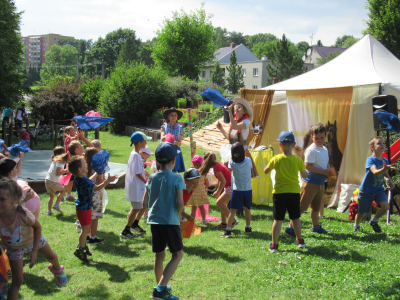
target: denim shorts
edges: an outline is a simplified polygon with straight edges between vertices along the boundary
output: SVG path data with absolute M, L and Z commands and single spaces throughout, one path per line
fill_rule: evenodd
M 371 210 L 372 204 L 374 199 L 378 204 L 381 202 L 388 202 L 387 196 L 386 195 L 384 191 L 381 191 L 375 194 L 370 194 L 360 191 L 358 195 L 358 212 L 361 213 L 369 213 Z
M 233 209 L 243 209 L 243 207 L 246 207 L 247 209 L 251 209 L 252 203 L 252 190 L 244 191 L 233 190 L 232 197 L 231 195 L 230 208 Z

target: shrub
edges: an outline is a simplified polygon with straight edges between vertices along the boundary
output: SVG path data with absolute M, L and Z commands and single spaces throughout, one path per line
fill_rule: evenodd
M 198 83 L 195 81 L 187 79 L 181 76 L 177 76 L 179 77 L 171 77 L 167 79 L 168 83 L 170 84 L 171 90 L 171 96 L 175 99 L 184 97 L 184 94 L 187 94 L 187 90 L 190 89 L 197 91 L 198 87 Z
M 201 111 L 212 112 L 212 108 L 213 108 L 212 104 L 203 104 L 198 106 L 198 110 Z
M 164 117 L 164 112 L 168 109 L 170 108 L 167 107 L 164 107 L 160 108 L 153 112 L 152 117 L 163 119 Z
M 221 107 L 219 107 L 215 109 L 214 112 L 205 118 L 201 120 L 193 121 L 192 127 L 193 133 L 198 131 L 202 129 L 204 127 L 209 125 L 223 117 L 223 108 Z M 183 138 L 185 138 L 189 136 L 189 127 L 185 127 L 187 128 L 184 128 L 184 134 Z
M 77 109 L 85 113 L 91 110 L 97 110 L 100 103 L 100 95 L 106 81 L 99 76 L 97 76 L 91 79 L 85 79 L 81 81 L 80 92 L 81 94 L 79 104 L 82 106 Z
M 187 100 L 184 98 L 180 98 L 176 99 L 176 107 L 181 108 L 186 108 L 187 106 Z
M 116 67 L 106 82 L 102 91 L 100 100 L 101 112 L 106 116 L 115 118 L 113 123 L 111 123 L 111 129 L 115 132 L 120 132 L 124 130 L 126 125 L 140 124 L 144 124 L 147 116 L 151 116 L 156 109 L 161 106 L 173 106 L 174 102 L 170 92 L 170 87 L 166 79 L 166 73 L 157 67 L 150 68 L 142 63 L 134 63 L 129 65 L 123 64 Z

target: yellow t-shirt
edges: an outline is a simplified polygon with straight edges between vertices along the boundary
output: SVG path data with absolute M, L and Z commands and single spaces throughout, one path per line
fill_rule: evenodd
M 275 185 L 273 190 L 273 194 L 290 193 L 300 193 L 300 187 L 298 177 L 298 172 L 306 169 L 305 164 L 301 158 L 296 155 L 285 156 L 284 154 L 280 154 L 273 157 L 269 163 L 268 166 L 269 169 L 276 169 L 275 181 Z

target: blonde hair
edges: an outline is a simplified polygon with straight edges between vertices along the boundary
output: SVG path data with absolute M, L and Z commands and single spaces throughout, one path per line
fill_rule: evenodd
M 72 129 L 75 129 L 74 126 L 67 126 L 66 128 L 65 126 L 64 132 L 66 133 Z
M 384 140 L 383 137 L 379 136 L 377 136 L 373 137 L 371 140 L 370 138 L 369 144 L 371 152 L 373 152 L 373 149 L 371 149 L 371 145 L 372 147 L 375 146 L 376 141 L 380 140 Z
M 13 198 L 16 197 L 19 201 L 22 197 L 22 190 L 20 186 L 14 180 L 4 177 L 5 178 L 0 178 L 0 190 L 5 190 L 8 192 L 8 196 Z
M 67 163 L 69 158 L 69 154 L 67 153 L 65 153 L 54 157 L 52 157 L 52 160 L 59 163 Z
M 65 153 L 65 151 L 64 147 L 60 146 L 56 146 L 53 150 L 53 153 L 51 157 L 51 160 L 54 161 L 54 158 L 57 156 L 61 155 Z
M 98 151 L 101 151 L 102 147 L 101 141 L 97 139 L 93 140 L 92 139 L 91 143 L 94 147 L 98 149 Z
M 93 173 L 93 168 L 91 162 L 92 162 L 92 158 L 95 154 L 99 152 L 97 148 L 93 147 L 87 147 L 86 150 L 84 158 L 86 162 L 88 165 L 88 172 L 87 176 L 91 176 L 94 172 Z
M 202 165 L 198 171 L 199 171 L 200 175 L 205 176 L 209 172 L 210 168 L 214 167 L 217 161 L 216 155 L 211 151 L 209 151 L 204 154 L 204 160 Z
M 71 155 L 75 155 L 75 150 L 79 147 L 80 143 L 81 142 L 74 140 L 76 141 L 72 141 L 68 146 L 68 150 Z

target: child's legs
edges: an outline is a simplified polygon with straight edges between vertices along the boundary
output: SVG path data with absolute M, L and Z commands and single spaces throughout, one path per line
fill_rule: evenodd
M 201 214 L 202 220 L 206 220 L 206 211 L 204 207 L 204 205 L 200 205 L 202 206 L 198 206 Z
M 299 217 L 298 219 L 296 219 L 292 220 L 293 228 L 295 232 L 297 240 L 298 239 L 302 238 L 301 237 L 301 222 Z
M 97 236 L 96 235 L 98 227 L 98 223 L 99 219 L 95 218 L 97 219 L 92 219 L 90 227 L 90 231 L 91 237 Z
M 283 221 L 281 220 L 274 220 L 274 222 L 272 228 L 272 243 L 274 244 L 278 244 L 279 237 L 281 229 L 281 228 Z
M 90 224 L 88 225 L 82 225 L 82 222 L 81 224 L 81 232 L 79 238 L 79 246 L 81 247 L 85 247 L 85 243 L 90 229 Z
M 64 197 L 66 191 L 66 187 L 64 185 L 64 188 L 59 192 L 56 203 L 59 204 Z
M 301 223 L 300 218 L 301 214 L 300 203 L 300 194 L 296 193 L 286 193 L 288 194 L 284 194 L 286 199 L 286 208 L 294 230 L 296 235 L 296 238 L 299 239 L 301 238 Z
M 127 226 L 131 227 L 136 217 L 136 216 L 141 209 L 137 204 L 136 202 L 131 202 L 132 207 L 128 215 L 128 219 Z M 137 207 L 139 208 L 134 208 Z
M 366 214 L 367 213 L 360 213 L 358 212 L 355 217 L 355 224 L 358 225 L 359 225 Z
M 355 218 L 355 224 L 358 226 L 360 224 L 366 213 L 369 213 L 371 210 L 372 205 L 373 201 L 373 195 L 365 193 L 362 191 L 360 191 L 358 195 L 358 212 Z
M 273 215 L 274 221 L 272 229 L 272 243 L 274 244 L 278 244 L 279 237 L 281 229 L 281 223 L 282 225 L 284 218 L 285 220 L 286 208 L 287 204 L 286 203 L 287 200 L 286 193 L 282 193 L 280 194 L 273 194 Z
M 183 256 L 183 251 L 181 250 L 175 253 L 172 253 L 172 257 L 171 259 L 165 268 L 162 275 L 161 280 L 157 283 L 162 286 L 166 286 L 176 270 Z
M 217 200 L 216 205 L 217 203 L 217 205 L 221 211 L 221 222 L 225 224 L 226 223 L 226 219 L 229 215 L 230 212 L 226 205 L 230 200 L 232 196 L 224 192 L 223 192 Z
M 319 215 L 322 216 L 324 215 L 324 206 L 325 206 L 323 202 L 320 209 Z
M 375 199 L 376 203 L 378 203 L 380 207 L 376 213 L 374 217 L 377 219 L 378 219 L 383 215 L 389 210 L 389 205 L 388 200 L 386 195 L 383 191 L 376 194 L 375 195 Z
M 141 209 L 140 209 L 136 216 L 135 220 L 138 220 L 139 221 L 142 217 L 146 210 L 147 209 L 143 208 Z
M 191 213 L 190 214 L 192 218 L 195 218 L 196 213 L 197 209 L 197 206 L 192 206 L 191 209 Z
M 247 226 L 250 226 L 251 220 L 251 210 L 246 207 L 244 207 L 244 208 L 246 223 Z
M 17 300 L 18 298 L 18 294 L 21 286 L 23 282 L 23 258 L 16 260 L 9 260 L 10 265 L 12 274 L 12 282 L 9 289 L 8 295 L 8 299 L 11 300 Z
M 55 192 L 54 191 L 50 191 L 49 194 L 50 197 L 48 203 L 48 210 L 51 210 L 53 205 L 53 201 L 55 196 Z
M 62 267 L 61 266 L 59 262 L 57 254 L 53 251 L 48 243 L 46 243 L 46 245 L 38 250 L 38 252 L 42 254 L 46 259 L 48 261 L 51 263 L 54 270 L 58 270 Z
M 163 262 L 166 256 L 165 249 L 164 251 L 156 253 L 155 254 L 154 269 L 157 285 L 161 280 L 161 279 L 163 272 Z
M 310 205 L 311 207 L 310 214 L 313 226 L 319 226 L 319 216 L 320 206 L 322 202 L 324 193 L 324 187 L 325 186 L 306 182 L 304 182 L 301 188 L 300 199 L 300 214 L 307 210 Z
M 237 209 L 232 208 L 231 207 L 229 216 L 228 220 L 227 227 L 232 227 L 232 226 L 234 219 L 235 216 L 237 212 Z

